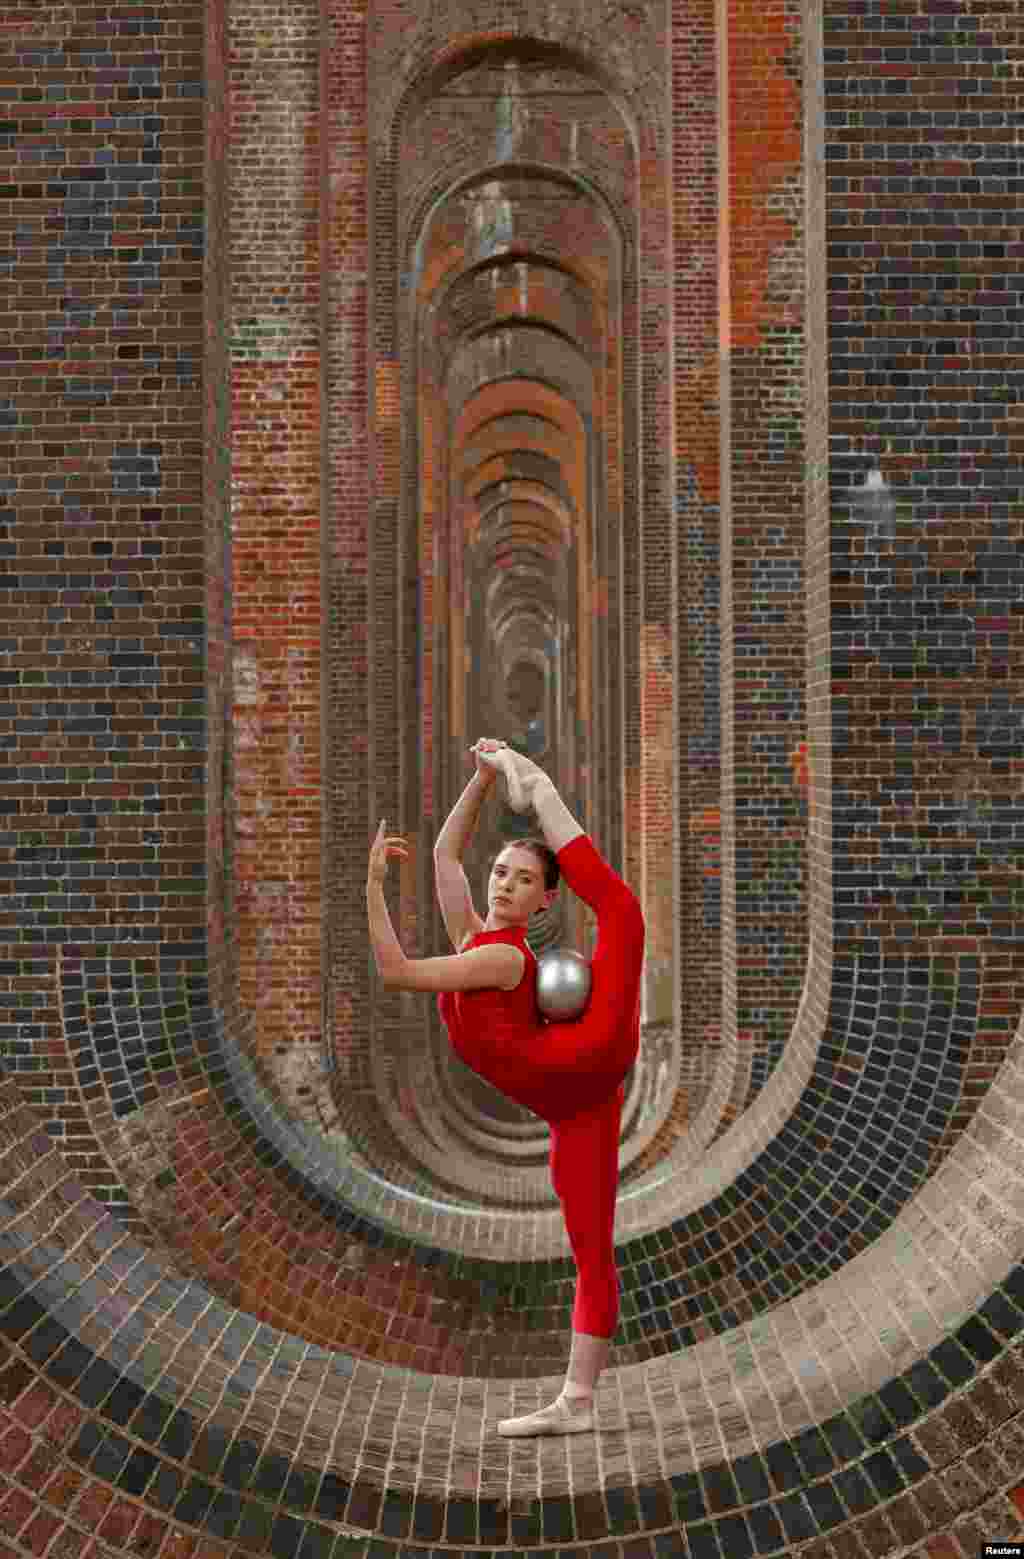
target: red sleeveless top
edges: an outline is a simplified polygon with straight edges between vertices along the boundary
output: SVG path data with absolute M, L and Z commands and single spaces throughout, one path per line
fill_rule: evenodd
M 464 1062 L 500 1089 L 504 1062 L 510 1069 L 510 1078 L 521 1074 L 521 1062 L 516 1065 L 515 1052 L 525 1033 L 535 1033 L 542 1021 L 536 998 L 536 960 L 527 943 L 525 929 L 520 926 L 476 933 L 463 950 L 492 943 L 506 942 L 519 948 L 525 956 L 525 968 L 520 982 L 512 989 L 487 988 L 438 994 L 438 1011 L 448 1030 L 452 1047 Z

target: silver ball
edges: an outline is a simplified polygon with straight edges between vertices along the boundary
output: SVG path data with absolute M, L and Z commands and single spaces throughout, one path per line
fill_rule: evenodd
M 564 1021 L 576 1019 L 582 1014 L 589 998 L 591 985 L 591 970 L 588 961 L 576 951 L 564 948 L 546 951 L 538 961 L 536 990 L 538 1006 L 542 1015 L 549 1020 Z

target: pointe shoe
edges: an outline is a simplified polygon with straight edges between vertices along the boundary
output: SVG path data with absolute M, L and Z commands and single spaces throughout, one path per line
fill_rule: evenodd
M 578 1406 L 570 1406 L 564 1396 L 560 1396 L 554 1402 L 530 1414 L 499 1421 L 497 1431 L 500 1435 L 511 1438 L 549 1435 L 582 1433 L 592 1431 L 594 1427 L 593 1397 L 577 1399 Z

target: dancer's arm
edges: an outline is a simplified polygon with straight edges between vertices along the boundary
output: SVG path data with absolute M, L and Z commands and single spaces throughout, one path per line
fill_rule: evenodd
M 533 790 L 531 798 L 544 839 L 551 849 L 557 852 L 585 831 L 566 806 L 550 778 L 542 773 Z
M 494 781 L 494 772 L 478 763 L 476 772 L 467 784 L 448 817 L 435 843 L 434 852 L 435 882 L 438 900 L 447 931 L 453 946 L 458 949 L 466 937 L 482 930 L 484 923 L 475 910 L 469 886 L 461 862 L 461 856 L 473 832 L 484 797 Z
M 396 854 L 405 858 L 408 852 L 401 837 L 385 835 L 383 820 L 371 847 L 367 881 L 367 903 L 370 938 L 378 974 L 385 985 L 394 988 L 439 992 L 489 988 L 512 989 L 519 983 L 525 968 L 525 957 L 520 949 L 507 943 L 489 944 L 460 955 L 422 959 L 407 958 L 395 933 L 386 904 L 383 887 L 389 855 Z

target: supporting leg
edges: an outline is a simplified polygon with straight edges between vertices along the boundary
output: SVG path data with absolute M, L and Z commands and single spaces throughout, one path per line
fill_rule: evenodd
M 621 1087 L 594 1112 L 552 1124 L 551 1180 L 560 1199 L 578 1273 L 570 1358 L 563 1389 L 554 1402 L 533 1413 L 499 1422 L 497 1432 L 506 1437 L 580 1433 L 594 1429 L 594 1391 L 609 1354 L 619 1306 L 613 1235 L 614 1211 L 618 1177 L 618 1146 L 622 1094 Z

